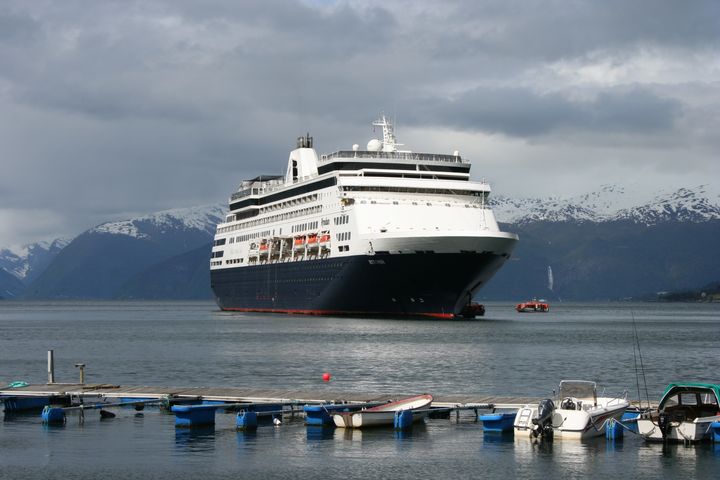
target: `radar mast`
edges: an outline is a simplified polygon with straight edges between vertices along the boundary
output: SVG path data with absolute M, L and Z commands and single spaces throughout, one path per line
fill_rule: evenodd
M 392 123 L 386 118 L 384 114 L 381 114 L 380 118 L 372 123 L 373 126 L 382 127 L 383 131 L 383 137 L 382 152 L 398 152 L 397 146 L 402 146 L 402 144 L 396 143 L 396 140 L 394 132 Z

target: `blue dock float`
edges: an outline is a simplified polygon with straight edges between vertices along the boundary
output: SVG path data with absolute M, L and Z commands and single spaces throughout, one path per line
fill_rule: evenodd
M 50 404 L 51 398 L 46 396 L 7 396 L 5 397 L 0 397 L 4 404 L 4 411 L 10 413 L 39 410 Z
M 306 424 L 309 425 L 319 426 L 326 425 L 335 425 L 332 416 L 336 413 L 348 412 L 360 410 L 364 405 L 334 404 L 322 404 L 320 405 L 305 405 L 303 408 L 306 418 Z
M 622 440 L 624 436 L 624 430 L 630 427 L 625 427 L 623 423 L 613 418 L 609 419 L 605 427 L 606 439 L 611 440 Z
M 621 418 L 621 423 L 629 430 L 635 433 L 638 433 L 637 421 L 640 416 L 640 411 L 636 410 L 630 410 L 625 412 Z
M 194 405 L 172 405 L 171 410 L 176 416 L 175 427 L 190 427 L 215 425 L 215 414 L 218 409 L 228 410 L 229 409 L 242 409 L 242 413 L 253 413 L 249 416 L 239 417 L 237 421 L 248 422 L 252 422 L 253 417 L 256 424 L 260 417 L 273 419 L 280 416 L 284 413 L 283 407 L 288 404 L 282 403 L 234 403 L 215 401 L 204 401 L 203 403 Z M 249 425 L 242 424 L 242 428 L 248 427 Z M 288 403 L 292 406 L 294 403 Z
M 712 433 L 712 438 L 715 443 L 720 443 L 720 422 L 712 422 L 710 426 L 710 429 Z
M 404 430 L 412 427 L 413 421 L 413 411 L 409 409 L 405 410 L 400 410 L 395 412 L 394 419 L 394 428 L 397 430 Z
M 64 425 L 66 421 L 65 409 L 58 407 L 51 407 L 48 405 L 43 408 L 41 415 L 42 423 L 46 425 Z
M 215 424 L 215 413 L 218 406 L 216 405 L 175 405 L 171 407 L 171 411 L 175 414 L 176 419 L 175 424 L 176 427 L 193 427 L 213 425 Z
M 256 430 L 258 425 L 257 416 L 256 412 L 248 411 L 242 411 L 237 414 L 236 421 L 236 428 L 239 430 L 249 431 Z
M 483 428 L 484 432 L 504 433 L 513 431 L 514 420 L 516 416 L 516 412 L 497 412 L 499 413 L 482 414 L 477 417 L 483 424 Z

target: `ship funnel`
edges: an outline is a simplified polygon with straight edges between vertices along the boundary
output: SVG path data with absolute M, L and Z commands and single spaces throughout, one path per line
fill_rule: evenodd
M 305 137 L 298 137 L 297 142 L 297 148 L 312 148 L 313 146 L 313 137 L 309 136 L 308 132 Z

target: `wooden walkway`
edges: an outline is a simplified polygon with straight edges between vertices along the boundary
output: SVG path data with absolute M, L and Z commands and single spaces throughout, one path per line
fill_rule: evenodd
M 357 403 L 380 402 L 411 396 L 418 393 L 398 394 L 363 393 L 337 391 L 329 388 L 320 390 L 288 390 L 237 388 L 199 387 L 126 386 L 107 384 L 78 384 L 55 383 L 51 384 L 33 384 L 25 387 L 0 389 L 0 396 L 31 397 L 59 397 L 120 399 L 162 399 L 166 397 L 185 400 L 200 400 L 232 402 L 302 404 L 335 403 Z M 541 399 L 528 397 L 472 395 L 434 395 L 433 406 L 445 407 L 510 408 L 518 408 L 528 403 L 536 403 Z

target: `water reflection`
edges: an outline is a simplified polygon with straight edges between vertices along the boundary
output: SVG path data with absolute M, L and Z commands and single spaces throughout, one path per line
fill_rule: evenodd
M 333 438 L 335 430 L 335 426 L 325 426 L 307 425 L 306 428 L 306 437 L 308 441 L 319 441 L 331 439 Z
M 242 450 L 246 450 L 247 448 L 256 444 L 257 440 L 257 430 L 237 430 L 236 435 L 237 442 L 239 447 L 242 447 Z
M 512 443 L 514 440 L 514 435 L 513 431 L 505 432 L 493 432 L 483 431 L 483 444 L 487 444 L 489 447 L 495 444 Z
M 208 427 L 178 428 L 175 429 L 175 447 L 179 452 L 188 453 L 212 451 L 215 447 L 215 430 L 214 426 L 206 426 Z
M 428 441 L 427 426 L 425 422 L 421 421 L 413 424 L 410 428 L 401 430 L 394 430 L 395 438 L 400 441 L 396 443 L 400 450 L 404 450 L 403 446 L 408 447 L 411 443 L 421 441 Z

